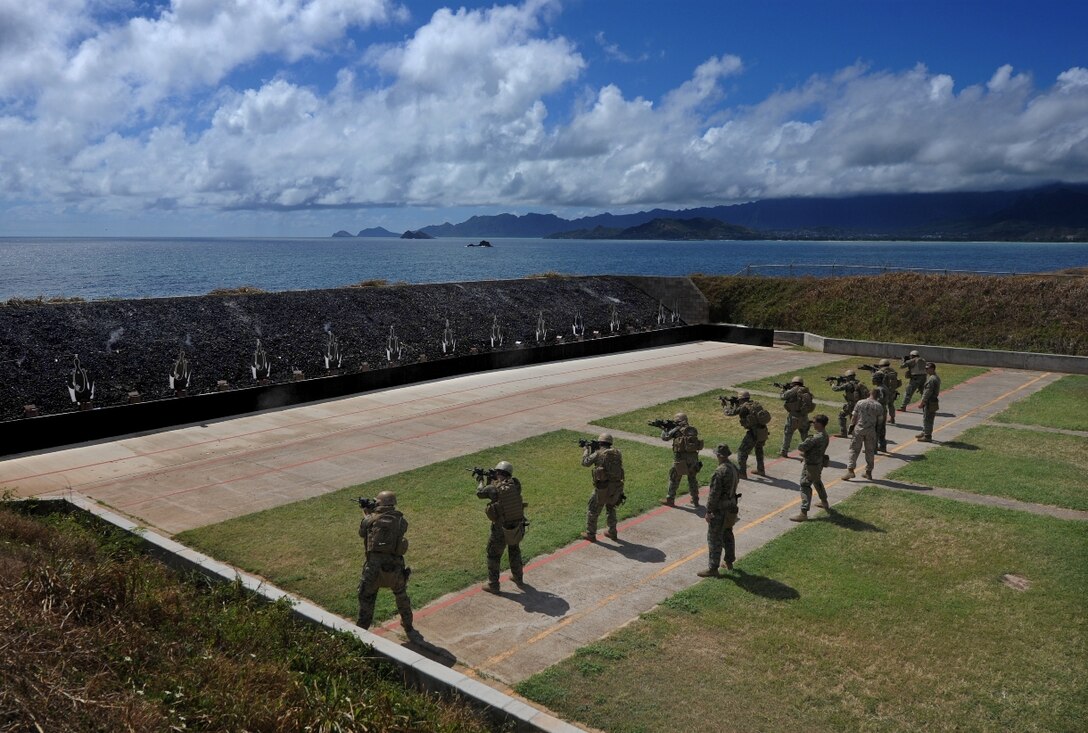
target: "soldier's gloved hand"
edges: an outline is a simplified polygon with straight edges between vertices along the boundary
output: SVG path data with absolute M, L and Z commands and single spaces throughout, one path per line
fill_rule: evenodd
M 705 522 L 710 523 L 714 516 L 714 514 L 713 513 L 708 511 L 705 516 Z

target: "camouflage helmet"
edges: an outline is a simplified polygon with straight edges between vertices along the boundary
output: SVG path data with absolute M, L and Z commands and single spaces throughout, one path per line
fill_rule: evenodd
M 882 367 L 886 367 L 891 365 L 891 363 L 889 359 L 885 358 L 883 359 L 882 359 L 878 362 L 878 366 Z
M 872 380 L 874 384 L 882 384 L 884 380 L 884 374 L 878 371 L 873 373 Z
M 853 369 L 849 369 L 845 371 L 844 376 L 848 378 L 855 377 L 856 375 L 854 370 Z
M 378 493 L 375 498 L 378 506 L 391 507 L 396 506 L 397 499 L 395 493 L 391 491 L 385 490 Z
M 686 413 L 682 412 L 678 412 L 674 417 L 674 421 L 680 424 L 686 425 L 688 422 L 688 417 Z
M 794 376 L 790 381 L 790 384 L 800 385 L 804 385 L 804 381 L 802 377 L 798 376 Z
M 511 463 L 507 461 L 503 460 L 503 461 L 498 462 L 494 468 L 495 472 L 503 472 L 507 474 L 512 476 L 513 472 L 513 468 Z
M 739 393 L 738 398 L 743 401 L 751 400 L 751 394 L 747 391 L 743 391 Z
M 920 356 L 919 351 L 917 350 L 912 350 L 908 353 L 910 357 L 916 357 Z
M 597 438 L 598 443 L 611 445 L 613 442 L 613 436 L 609 433 L 601 433 Z

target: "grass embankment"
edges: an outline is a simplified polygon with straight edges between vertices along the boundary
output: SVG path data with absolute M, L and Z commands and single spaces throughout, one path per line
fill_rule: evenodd
M 864 359 L 852 357 L 804 369 L 787 372 L 739 385 L 734 389 L 714 390 L 597 420 L 593 423 L 611 429 L 659 437 L 660 430 L 647 425 L 647 421 L 659 418 L 671 418 L 677 412 L 687 412 L 691 424 L 698 428 L 706 446 L 711 448 L 724 441 L 735 451 L 744 434 L 736 417 L 725 417 L 717 397 L 721 395 L 732 396 L 742 389 L 767 391 L 777 393 L 771 382 L 787 383 L 794 375 L 802 376 L 813 391 L 814 398 L 830 404 L 818 404 L 814 414 L 825 413 L 832 419 L 829 429 L 837 433 L 837 417 L 842 401 L 842 394 L 831 391 L 831 385 L 822 379 L 829 375 L 839 375 L 849 368 L 856 368 Z M 939 370 L 944 391 L 989 370 L 984 368 L 947 365 L 940 365 Z M 777 396 L 753 394 L 774 416 L 769 428 L 773 435 L 781 435 L 785 413 Z M 768 451 L 777 452 L 781 438 L 776 442 L 770 439 Z M 864 371 L 857 371 L 862 381 L 868 383 L 871 375 Z
M 1025 399 L 1012 405 L 993 419 L 1000 422 L 1033 425 L 1069 430 L 1088 431 L 1088 376 L 1069 375 L 1064 377 Z
M 484 513 L 485 502 L 475 497 L 475 484 L 465 468 L 494 466 L 499 460 L 510 460 L 521 483 L 531 525 L 521 547 L 526 561 L 574 541 L 585 528 L 585 509 L 591 490 L 590 471 L 580 465 L 581 451 L 576 442 L 582 435 L 568 431 L 559 431 L 431 465 L 310 499 L 183 533 L 177 539 L 219 559 L 271 579 L 273 583 L 312 600 L 331 611 L 353 618 L 357 611 L 357 587 L 364 551 L 357 533 L 361 512 L 349 502 L 353 496 L 373 496 L 381 490 L 393 490 L 409 524 L 407 564 L 413 569 L 408 591 L 414 606 L 418 608 L 440 596 L 487 579 L 485 549 L 490 525 Z M 627 501 L 618 509 L 621 518 L 637 515 L 653 507 L 663 495 L 670 456 L 666 450 L 620 440 L 616 444 L 624 456 Z M 379 592 L 375 619 L 384 619 L 396 613 L 390 592 Z
M 1088 355 L 1088 278 L 1065 278 L 1025 276 L 1009 277 L 898 273 L 858 277 L 786 278 L 693 275 L 692 280 L 710 302 L 710 320 L 740 323 L 758 327 L 808 331 L 830 337 L 1079 355 Z
M 990 425 L 982 425 L 967 430 L 954 441 L 942 445 L 892 473 L 889 478 L 1080 510 L 1088 510 L 1088 489 L 1083 476 L 1088 475 L 1088 439 L 1082 436 Z M 1016 403 L 995 417 L 995 421 L 1027 424 L 1066 429 L 1085 429 L 1086 423 L 1082 405 L 1088 404 L 1088 377 L 1067 376 L 1049 385 L 1021 402 Z
M 489 731 L 481 717 L 466 707 L 401 687 L 399 671 L 369 658 L 369 647 L 350 635 L 330 633 L 294 619 L 287 603 L 267 604 L 235 584 L 212 585 L 195 576 L 184 579 L 139 552 L 132 538 L 118 531 L 92 530 L 78 514 L 37 519 L 17 514 L 12 507 L 0 507 L 0 730 L 77 731 L 370 731 Z
M 867 488 L 837 508 L 851 522 L 811 521 L 745 557 L 730 579 L 704 581 L 674 596 L 654 611 L 518 686 L 518 691 L 568 717 L 608 731 L 666 731 L 707 729 L 840 731 L 845 730 L 1078 730 L 1088 714 L 1088 681 L 1084 674 L 1088 628 L 1083 602 L 1088 592 L 1088 535 L 1080 523 Z M 1009 572 L 1030 581 L 1027 591 L 1014 590 L 1000 581 Z

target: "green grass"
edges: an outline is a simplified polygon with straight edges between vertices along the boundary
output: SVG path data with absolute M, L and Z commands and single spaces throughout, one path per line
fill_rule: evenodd
M 443 595 L 486 579 L 485 547 L 490 525 L 484 514 L 485 502 L 475 497 L 475 485 L 466 468 L 494 466 L 499 460 L 510 460 L 521 483 L 531 525 L 521 546 L 525 561 L 570 543 L 585 529 L 585 509 L 591 490 L 590 470 L 580 466 L 581 450 L 576 443 L 579 433 L 559 431 L 427 466 L 314 498 L 182 533 L 177 539 L 226 562 L 268 578 L 274 584 L 301 595 L 338 614 L 353 617 L 357 612 L 357 587 L 364 551 L 357 533 L 361 513 L 349 499 L 358 496 L 372 496 L 385 489 L 396 491 L 400 508 L 409 522 L 407 563 L 413 570 L 408 591 L 416 609 Z M 621 519 L 645 512 L 663 496 L 671 456 L 666 450 L 620 440 L 616 444 L 624 456 L 627 501 L 618 509 Z M 375 619 L 385 619 L 395 613 L 392 594 L 379 591 Z
M 0 506 L 0 729 L 62 731 L 261 731 L 266 733 L 396 731 L 483 731 L 492 729 L 479 713 L 459 702 L 404 688 L 399 669 L 374 659 L 372 649 L 354 636 L 330 632 L 296 618 L 288 602 L 266 603 L 237 584 L 211 583 L 200 575 L 178 575 L 142 553 L 132 535 L 99 525 L 81 513 L 26 517 L 20 511 L 34 506 Z
M 722 729 L 736 730 L 879 731 L 964 730 L 1068 731 L 1081 729 L 1088 714 L 1088 617 L 1083 610 L 1088 591 L 1088 534 L 1081 523 L 868 488 L 838 507 L 844 521 L 811 521 L 742 559 L 732 579 L 706 580 L 678 594 L 650 613 L 517 686 L 519 692 L 571 719 L 617 733 Z M 1020 592 L 999 582 L 1006 572 L 1024 576 L 1032 585 Z
M 851 357 L 816 366 L 787 372 L 737 385 L 740 389 L 759 390 L 778 393 L 778 389 L 772 386 L 772 382 L 788 383 L 793 376 L 801 376 L 812 393 L 815 399 L 841 404 L 843 400 L 841 392 L 834 392 L 824 377 L 842 375 L 846 369 L 854 369 L 859 380 L 871 386 L 871 373 L 857 368 L 862 364 L 874 364 L 880 359 L 864 357 Z M 938 370 L 942 383 L 943 392 L 969 379 L 989 371 L 988 368 L 956 365 L 938 364 Z M 900 397 L 896 403 L 900 405 L 907 386 L 904 380 L 899 389 Z M 911 401 L 916 403 L 921 396 L 917 391 Z M 892 359 L 893 365 L 898 365 L 898 359 Z M 898 371 L 902 380 L 902 369 Z M 774 404 L 782 405 L 777 399 Z M 821 410 L 823 406 L 818 406 L 817 411 Z
M 1049 385 L 1026 399 L 1015 403 L 993 419 L 1001 422 L 1026 424 L 1071 430 L 1088 431 L 1088 376 L 1068 375 Z
M 995 496 L 1080 510 L 1088 510 L 1088 483 L 1084 480 L 1088 472 L 1088 442 L 1083 437 L 988 425 L 982 425 L 966 430 L 955 441 L 943 444 L 890 474 L 889 478 Z
M 689 423 L 697 428 L 707 448 L 712 448 L 719 443 L 726 442 L 735 452 L 745 431 L 739 427 L 738 417 L 725 417 L 718 399 L 718 395 L 732 395 L 728 390 L 713 390 L 697 395 L 686 397 L 593 421 L 593 424 L 616 430 L 656 437 L 660 437 L 661 429 L 647 425 L 648 421 L 660 418 L 671 419 L 678 412 L 684 412 L 688 415 Z M 776 416 L 769 427 L 773 434 L 776 428 L 781 431 L 780 419 L 774 410 L 776 406 L 768 400 L 763 400 L 763 404 Z M 671 449 L 671 442 L 662 441 L 661 445 Z

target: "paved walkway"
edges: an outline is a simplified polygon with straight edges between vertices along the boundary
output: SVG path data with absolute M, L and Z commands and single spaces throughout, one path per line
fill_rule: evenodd
M 0 485 L 26 496 L 70 488 L 107 504 L 146 525 L 172 533 L 308 497 L 452 457 L 561 428 L 585 431 L 593 419 L 840 358 L 830 354 L 704 342 L 479 374 L 15 458 L 0 463 Z M 502 596 L 487 595 L 475 587 L 445 596 L 417 612 L 417 624 L 426 641 L 413 646 L 437 658 L 453 662 L 497 686 L 514 683 L 550 666 L 699 580 L 694 573 L 705 566 L 705 522 L 682 498 L 675 509 L 660 508 L 620 524 L 620 542 L 576 542 L 528 564 L 524 591 L 504 582 Z M 1056 379 L 1056 375 L 995 369 L 944 393 L 934 438 L 946 441 Z M 787 519 L 800 502 L 795 488 L 801 466 L 795 458 L 768 458 L 768 478 L 742 482 L 741 520 L 736 529 L 739 558 L 794 526 Z M 921 415 L 908 411 L 889 430 L 890 455 L 879 455 L 874 473 L 877 486 L 890 470 L 935 446 L 914 441 Z M 848 444 L 836 438 L 831 445 L 832 467 L 825 472 L 832 504 L 841 502 L 865 483 L 840 481 Z M 851 527 L 854 520 L 838 511 L 828 515 L 816 511 L 813 518 Z M 400 638 L 394 622 L 378 631 Z

